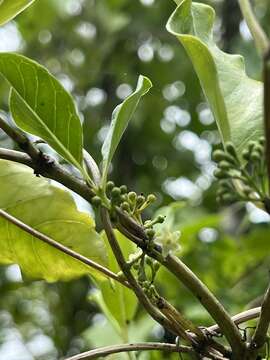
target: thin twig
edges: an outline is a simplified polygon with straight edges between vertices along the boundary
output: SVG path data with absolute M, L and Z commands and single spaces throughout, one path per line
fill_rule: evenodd
M 129 287 L 129 284 L 117 276 L 117 275 L 101 265 L 74 251 L 61 244 L 40 232 L 32 228 L 6 212 L 0 208 L 0 216 L 13 224 L 29 234 L 53 247 L 79 261 L 90 267 L 122 284 L 127 287 Z
M 160 313 L 160 311 L 152 304 L 139 285 L 131 272 L 130 268 L 127 265 L 121 249 L 116 239 L 111 223 L 108 211 L 104 207 L 101 210 L 101 217 L 104 228 L 105 231 L 112 250 L 120 268 L 126 277 L 132 289 L 137 297 L 139 301 L 144 307 L 149 314 L 159 323 L 166 328 L 175 334 L 178 335 L 177 331 L 168 319 Z
M 66 360 L 86 360 L 95 359 L 100 357 L 104 357 L 112 354 L 124 352 L 142 351 L 149 350 L 156 350 L 168 352 L 185 353 L 193 353 L 192 348 L 185 346 L 178 346 L 174 344 L 164 343 L 138 343 L 136 344 L 125 344 L 109 346 L 85 352 L 65 359 Z
M 266 160 L 267 164 L 268 180 L 268 188 L 270 191 L 270 47 L 265 55 L 264 60 L 264 125 L 265 129 L 266 147 Z M 266 209 L 269 213 L 270 211 L 266 203 Z
M 259 317 L 261 312 L 261 307 L 255 307 L 257 308 L 250 309 L 248 310 L 235 315 L 230 319 L 237 325 L 241 324 L 250 320 L 251 320 L 255 319 Z M 222 333 L 220 327 L 216 324 L 206 328 L 208 332 Z
M 257 326 L 251 342 L 250 347 L 252 349 L 259 349 L 264 346 L 266 342 L 268 329 L 269 329 L 270 319 L 270 285 L 267 290 L 261 307 L 261 311 Z
M 257 20 L 252 8 L 249 0 L 238 0 L 241 11 L 250 31 L 252 35 L 257 49 L 260 55 L 264 55 L 267 51 L 269 46 L 269 42 L 267 37 L 264 31 L 261 26 Z

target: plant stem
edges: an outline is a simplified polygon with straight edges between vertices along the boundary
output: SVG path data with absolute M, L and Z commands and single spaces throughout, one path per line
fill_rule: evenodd
M 192 348 L 185 346 L 178 346 L 174 344 L 160 343 L 138 343 L 136 344 L 125 344 L 109 346 L 85 352 L 65 359 L 66 360 L 82 360 L 82 359 L 86 360 L 95 359 L 100 357 L 104 357 L 112 354 L 124 352 L 140 351 L 149 350 L 156 350 L 169 352 L 188 353 L 193 353 Z
M 263 56 L 268 50 L 269 46 L 269 41 L 264 31 L 259 23 L 256 18 L 252 8 L 249 0 L 238 0 L 241 11 L 250 31 L 253 37 L 258 53 Z
M 147 253 L 150 257 L 154 258 L 167 268 L 170 272 L 174 274 L 181 283 L 185 285 L 200 302 L 217 323 L 219 326 L 222 332 L 228 340 L 235 354 L 235 356 L 240 358 L 245 350 L 245 345 L 242 340 L 241 335 L 236 326 L 227 312 L 222 305 L 214 295 L 201 281 L 180 259 L 170 254 L 164 258 L 158 250 L 146 248 L 144 243 L 145 242 L 128 231 L 124 233 L 129 239 L 133 241 Z M 135 230 L 138 234 L 144 232 L 143 228 L 137 229 L 139 225 L 132 222 L 128 228 Z M 125 222 L 129 221 L 129 217 L 125 217 Z M 120 226 L 120 232 L 123 226 Z M 120 212 L 117 213 L 121 216 Z
M 117 275 L 101 265 L 74 251 L 57 242 L 49 237 L 25 224 L 13 216 L 4 211 L 5 210 L 0 209 L 0 216 L 13 224 L 29 234 L 53 247 L 77 260 L 94 269 L 108 277 L 112 278 L 113 280 L 117 281 L 127 287 L 129 287 L 128 283 L 118 277 Z
M 267 165 L 268 179 L 268 189 L 270 194 L 270 47 L 264 58 L 264 125 L 265 129 L 266 147 L 266 151 L 265 156 Z
M 251 342 L 250 347 L 251 351 L 253 349 L 258 350 L 264 346 L 266 342 L 267 338 L 267 333 L 269 328 L 270 320 L 270 285 L 267 290 L 261 307 L 261 311 L 258 323 L 254 334 Z
M 247 321 L 258 318 L 260 315 L 261 311 L 261 307 L 255 307 L 257 308 L 250 309 L 233 316 L 231 319 L 236 325 L 241 324 Z M 220 327 L 216 324 L 207 328 L 207 331 L 212 332 L 221 333 L 221 331 Z
M 120 268 L 126 277 L 132 289 L 137 297 L 139 301 L 144 307 L 149 314 L 159 323 L 175 334 L 178 335 L 178 334 L 172 323 L 156 309 L 145 294 L 140 286 L 137 282 L 132 273 L 129 266 L 126 262 L 121 249 L 116 239 L 111 223 L 108 211 L 104 208 L 101 208 L 101 217 L 104 228 L 105 231 L 112 250 Z

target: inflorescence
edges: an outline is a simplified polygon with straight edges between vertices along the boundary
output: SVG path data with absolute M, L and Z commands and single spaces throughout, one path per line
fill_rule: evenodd
M 213 155 L 213 159 L 216 161 L 218 166 L 214 173 L 215 177 L 219 180 L 219 187 L 217 193 L 217 199 L 219 202 L 232 203 L 239 201 L 249 201 L 254 203 L 257 205 L 262 205 L 267 209 L 269 198 L 267 182 L 267 174 L 265 156 L 265 140 L 262 136 L 258 141 L 250 141 L 239 157 L 233 144 L 229 142 L 225 144 L 225 150 L 216 150 Z

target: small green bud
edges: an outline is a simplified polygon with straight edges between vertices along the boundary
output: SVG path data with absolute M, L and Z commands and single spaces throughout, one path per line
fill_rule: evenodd
M 225 155 L 224 151 L 220 150 L 215 150 L 213 153 L 213 160 L 217 162 L 224 160 L 224 155 Z
M 112 197 L 115 198 L 119 198 L 121 194 L 121 192 L 120 188 L 116 187 L 114 187 L 111 192 Z
M 151 266 L 153 262 L 153 260 L 148 256 L 146 256 L 145 259 L 147 265 Z
M 147 229 L 146 232 L 146 234 L 149 239 L 153 239 L 154 235 L 155 235 L 155 231 L 152 229 Z
M 250 187 L 246 186 L 244 186 L 242 190 L 245 195 L 249 196 L 250 194 L 251 192 L 252 194 L 252 189 Z
M 106 190 L 109 192 L 113 189 L 115 185 L 113 181 L 108 181 L 106 185 Z
M 94 206 L 98 206 L 101 205 L 101 201 L 100 197 L 96 196 L 95 195 L 92 199 L 92 203 Z
M 228 153 L 235 158 L 237 158 L 237 155 L 235 147 L 233 143 L 232 142 L 228 142 L 225 144 L 225 148 Z
M 154 194 L 150 194 L 149 196 L 148 194 L 147 201 L 147 202 L 152 203 L 156 201 L 157 199 L 155 195 Z
M 257 144 L 256 143 L 255 141 L 251 141 L 248 143 L 248 147 L 249 151 L 252 151 L 253 147 Z
M 143 195 L 139 195 L 137 198 L 137 205 L 140 206 L 145 202 L 145 197 Z
M 258 144 L 255 146 L 254 145 L 253 151 L 256 152 L 260 153 L 262 155 L 264 152 L 264 147 Z
M 163 223 L 165 220 L 165 216 L 161 215 L 157 215 L 159 216 L 156 218 L 156 223 Z
M 121 209 L 128 212 L 130 211 L 130 206 L 128 202 L 123 202 L 121 205 Z
M 263 136 L 259 138 L 259 144 L 263 146 L 264 146 L 266 141 L 265 136 L 264 138 Z
M 221 197 L 228 192 L 228 189 L 221 187 L 217 190 L 217 196 L 221 196 Z
M 137 194 L 134 192 L 129 192 L 128 195 L 128 199 L 131 203 L 135 203 L 135 202 L 137 198 Z
M 155 273 L 156 272 L 160 269 L 160 265 L 161 266 L 159 262 L 155 261 L 153 265 Z
M 227 193 L 225 194 L 221 197 L 221 198 L 223 202 L 230 203 L 234 202 L 236 199 L 236 198 L 235 194 Z
M 224 179 L 229 177 L 229 174 L 226 172 L 220 169 L 216 169 L 214 172 L 214 176 L 218 179 Z
M 244 149 L 246 150 L 243 150 L 242 155 L 243 159 L 249 161 L 250 159 L 250 151 L 248 149 Z
M 138 263 L 134 263 L 136 264 L 133 264 L 133 268 L 136 270 L 139 270 L 140 266 Z
M 262 156 L 259 152 L 255 151 L 254 152 L 253 151 L 251 155 L 251 159 L 253 162 L 257 162 L 261 160 L 261 156 Z
M 124 185 L 120 186 L 121 195 L 122 194 L 126 194 L 127 192 L 127 186 L 125 185 Z
M 218 167 L 222 170 L 226 171 L 231 169 L 231 165 L 226 161 L 225 160 L 221 161 L 218 165 Z

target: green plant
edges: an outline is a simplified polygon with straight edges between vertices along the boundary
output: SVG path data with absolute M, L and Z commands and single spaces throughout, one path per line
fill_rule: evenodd
M 69 359 L 92 358 L 121 351 L 148 350 L 156 349 L 179 353 L 187 353 L 196 358 L 223 359 L 258 359 L 264 355 L 270 318 L 270 294 L 268 289 L 261 309 L 256 308 L 232 318 L 217 298 L 177 255 L 179 233 L 169 225 L 170 216 L 159 215 L 151 219 L 145 219 L 144 211 L 155 201 L 154 193 L 147 196 L 133 192 L 124 185 L 118 186 L 108 179 L 109 167 L 122 136 L 140 100 L 152 87 L 151 81 L 145 76 L 139 76 L 136 90 L 115 109 L 112 115 L 111 126 L 101 151 L 103 159 L 101 173 L 94 159 L 83 148 L 83 137 L 81 124 L 73 100 L 63 87 L 44 67 L 21 55 L 10 53 L 0 53 L 0 72 L 10 85 L 10 111 L 17 128 L 0 118 L 0 128 L 15 141 L 22 152 L 0 149 L 1 185 L 0 236 L 2 248 L 0 258 L 2 264 L 18 263 L 28 276 L 49 281 L 66 280 L 86 274 L 91 275 L 103 294 L 95 299 L 125 340 L 127 323 L 134 315 L 138 301 L 154 320 L 181 340 L 181 344 L 153 343 L 130 344 L 97 350 L 75 356 Z M 262 108 L 263 84 L 248 78 L 244 71 L 242 58 L 223 53 L 215 44 L 212 37 L 214 13 L 211 7 L 185 0 L 180 3 L 168 22 L 167 29 L 179 39 L 190 57 L 217 122 L 225 150 L 217 152 L 215 156 L 219 164 L 215 175 L 221 180 L 218 195 L 221 200 L 252 202 L 269 212 L 269 122 L 269 88 L 268 41 L 253 16 L 248 2 L 240 1 L 244 13 L 247 17 L 257 44 L 265 57 L 265 109 Z M 189 289 L 218 325 L 209 328 L 197 326 L 164 297 L 156 283 L 157 273 L 164 268 L 176 277 L 178 281 Z M 60 189 L 44 179 L 53 179 L 81 196 L 93 206 L 100 217 L 104 232 L 97 232 L 93 218 L 77 210 L 69 191 Z M 236 325 L 259 316 L 259 320 L 251 341 L 244 338 Z M 39 142 L 45 142 L 57 153 L 59 158 L 72 166 L 74 171 L 70 171 L 39 149 Z M 18 8 L 7 8 L 2 13 L 2 24 L 31 2 L 18 2 Z M 263 134 L 263 116 L 266 124 L 265 139 L 260 138 Z M 38 137 L 38 141 L 31 141 L 27 132 Z M 223 334 L 225 340 L 220 343 L 218 335 Z M 117 313 L 120 302 L 124 312 Z

